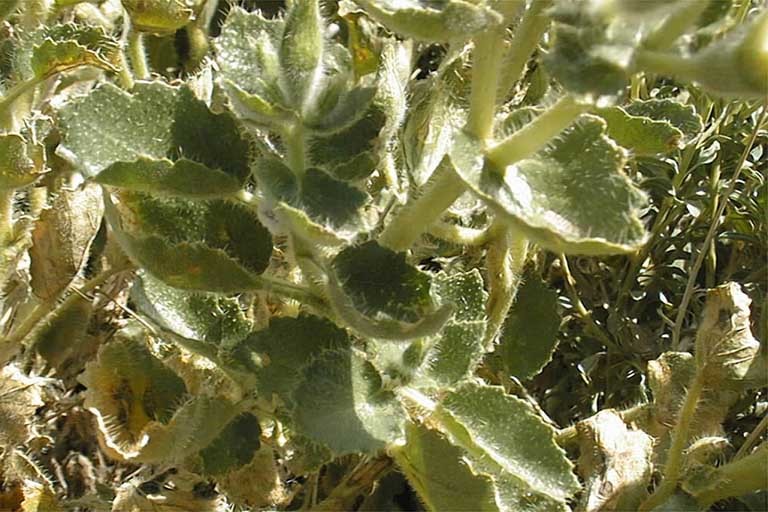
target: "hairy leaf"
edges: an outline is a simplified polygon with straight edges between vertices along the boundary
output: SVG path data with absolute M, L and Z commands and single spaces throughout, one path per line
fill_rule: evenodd
M 47 78 L 56 73 L 67 71 L 74 68 L 87 65 L 114 72 L 118 70 L 119 54 L 119 47 L 117 41 L 108 36 L 102 29 L 89 26 L 80 26 L 72 24 L 60 24 L 44 29 L 40 36 L 43 41 L 34 47 L 30 65 L 36 78 Z
M 382 388 L 381 378 L 372 365 L 351 350 L 328 350 L 320 353 L 302 369 L 300 383 L 293 393 L 294 409 L 292 413 L 293 422 L 299 432 L 316 442 L 325 445 L 337 455 L 360 452 L 373 453 L 383 448 L 388 444 L 398 442 L 404 435 L 405 412 L 393 393 Z
M 623 151 L 604 135 L 605 123 L 600 119 L 590 116 L 583 116 L 534 156 L 521 160 L 501 170 L 483 158 L 480 144 L 465 133 L 458 134 L 451 150 L 451 159 L 458 174 L 473 191 L 516 229 L 520 229 L 543 247 L 559 252 L 594 255 L 634 251 L 644 243 L 646 235 L 643 225 L 638 216 L 646 198 L 622 171 L 625 157 Z
M 0 139 L 0 190 L 9 190 L 23 187 L 33 183 L 40 177 L 43 172 L 42 159 L 42 148 L 29 143 L 19 134 L 1 134 Z
M 200 452 L 203 474 L 216 475 L 222 475 L 237 468 L 244 466 L 251 461 L 255 453 L 260 447 L 260 438 L 261 430 L 258 419 L 253 414 L 243 413 L 230 422 L 210 444 Z
M 175 0 L 120 0 L 131 17 L 131 22 L 138 30 L 155 33 L 168 33 L 173 32 L 185 26 L 193 17 L 196 11 L 202 7 L 204 0 L 189 0 L 182 2 Z

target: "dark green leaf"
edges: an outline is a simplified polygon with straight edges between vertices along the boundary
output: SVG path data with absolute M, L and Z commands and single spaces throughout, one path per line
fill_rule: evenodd
M 230 422 L 218 436 L 205 448 L 199 453 L 202 463 L 202 473 L 209 475 L 222 475 L 237 468 L 249 463 L 260 446 L 260 438 L 261 430 L 258 419 L 250 413 L 243 413 Z

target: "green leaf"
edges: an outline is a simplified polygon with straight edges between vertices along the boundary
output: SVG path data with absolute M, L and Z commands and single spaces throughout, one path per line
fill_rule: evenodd
M 258 12 L 249 13 L 238 7 L 232 7 L 221 30 L 221 35 L 215 39 L 216 57 L 222 83 L 234 110 L 239 117 L 267 125 L 274 122 L 283 122 L 291 118 L 286 100 L 280 87 L 280 64 L 279 57 L 284 25 L 281 20 L 266 20 Z
M 136 191 L 159 194 L 165 193 L 177 196 L 193 198 L 212 198 L 232 195 L 242 188 L 238 180 L 222 171 L 210 168 L 186 158 L 173 162 L 167 159 L 158 160 L 140 157 L 132 162 L 115 162 L 97 175 L 95 181 L 100 184 Z
M 236 298 L 227 298 L 217 294 L 196 292 L 192 292 L 171 287 L 147 274 L 143 274 L 132 288 L 131 297 L 139 311 L 147 315 L 160 325 L 182 336 L 223 347 L 231 347 L 243 340 L 251 330 L 253 324 L 246 316 Z
M 427 342 L 422 366 L 417 370 L 417 377 L 413 385 L 428 387 L 438 386 L 448 388 L 463 380 L 471 375 L 485 352 L 484 337 L 486 328 L 485 307 L 488 295 L 485 291 L 482 277 L 477 269 L 471 271 L 449 275 L 439 274 L 434 280 L 433 291 L 439 303 L 454 305 L 454 314 L 439 333 Z
M 282 317 L 272 318 L 267 328 L 254 332 L 237 347 L 234 353 L 235 357 L 257 373 L 259 394 L 268 400 L 276 393 L 286 404 L 290 402 L 291 393 L 299 382 L 301 375 L 301 368 L 309 362 L 315 354 L 328 350 L 343 350 L 351 346 L 348 334 L 329 321 L 312 315 L 303 314 L 296 318 Z
M 89 342 L 87 333 L 94 311 L 92 300 L 78 296 L 74 301 L 68 301 L 54 311 L 51 316 L 34 334 L 33 348 L 56 373 L 57 377 L 65 379 L 80 373 L 85 362 L 92 354 L 93 344 Z
M 294 409 L 292 413 L 293 422 L 298 432 L 316 442 L 325 445 L 338 456 L 350 453 L 373 453 L 403 439 L 406 413 L 393 393 L 382 388 L 381 378 L 372 365 L 352 350 L 325 350 L 302 369 L 300 383 L 293 393 Z
M 496 505 L 495 490 L 492 479 L 487 475 L 473 471 L 465 460 L 466 454 L 459 448 L 453 445 L 436 431 L 408 422 L 406 427 L 407 437 L 405 445 L 394 450 L 394 458 L 412 486 L 428 509 L 434 511 L 496 511 L 501 509 Z
M 272 250 L 271 235 L 260 222 L 255 212 L 242 205 L 221 200 L 195 201 L 148 196 L 142 193 L 125 191 L 120 194 L 120 202 L 117 208 L 121 216 L 120 221 L 115 226 L 135 241 L 124 240 L 129 255 L 141 263 L 149 271 L 173 286 L 189 288 L 167 280 L 157 272 L 161 268 L 176 265 L 176 273 L 182 278 L 185 273 L 191 281 L 201 278 L 207 281 L 211 276 L 204 276 L 209 273 L 223 274 L 224 268 L 213 268 L 209 266 L 214 260 L 228 258 L 231 262 L 226 267 L 240 266 L 241 270 L 234 272 L 228 281 L 236 281 L 245 272 L 261 274 L 268 266 Z M 166 261 L 153 261 L 151 254 L 139 254 L 147 250 L 158 253 L 180 251 L 176 258 Z M 189 265 L 181 269 L 182 253 L 189 259 Z M 149 241 L 150 237 L 158 237 L 163 243 Z M 202 267 L 194 268 L 193 263 L 195 259 Z M 208 291 L 228 291 L 220 287 Z M 254 279 L 249 278 L 243 280 L 243 285 Z
M 394 32 L 419 40 L 438 42 L 446 42 L 466 39 L 475 34 L 501 23 L 502 17 L 490 8 L 461 0 L 450 0 L 439 2 L 420 0 L 354 0 L 357 4 L 364 8 L 368 15 Z
M 480 143 L 465 133 L 457 134 L 450 154 L 455 170 L 467 185 L 505 220 L 545 248 L 558 252 L 593 255 L 636 251 L 645 241 L 646 232 L 638 215 L 646 197 L 622 171 L 625 159 L 623 151 L 604 135 L 605 122 L 593 116 L 583 116 L 534 156 L 521 160 L 501 170 L 484 159 Z
M 38 37 L 42 38 L 41 42 L 35 46 L 32 52 L 30 66 L 35 77 L 45 79 L 56 73 L 67 71 L 77 67 L 88 65 L 109 71 L 116 72 L 119 66 L 119 46 L 117 41 L 107 35 L 101 28 L 71 24 L 61 24 L 44 29 Z
M 249 143 L 241 134 L 233 117 L 227 113 L 215 114 L 187 88 L 175 88 L 159 82 L 138 82 L 130 94 L 110 84 L 103 84 L 88 95 L 71 100 L 58 111 L 63 141 L 58 151 L 91 176 L 106 172 L 104 183 L 129 188 L 185 196 L 213 195 L 217 190 L 228 195 L 236 183 L 242 185 L 250 174 L 249 160 L 250 150 Z M 209 186 L 209 191 L 200 190 Z
M 374 240 L 358 246 L 348 248 L 339 253 L 333 260 L 332 266 L 342 285 L 343 290 L 351 299 L 360 312 L 373 318 L 382 315 L 406 322 L 415 322 L 435 306 L 430 295 L 431 279 L 427 274 L 406 263 L 404 253 L 396 253 L 380 246 Z
M 505 319 L 499 344 L 494 353 L 493 359 L 498 358 L 498 363 L 505 372 L 522 380 L 526 380 L 538 374 L 551 359 L 556 346 L 561 317 L 558 307 L 558 294 L 552 290 L 537 276 L 530 273 L 523 278 L 523 282 L 518 291 L 516 300 Z
M 1 134 L 0 139 L 0 190 L 11 190 L 23 187 L 33 183 L 44 173 L 41 159 L 43 155 L 42 146 L 31 145 L 20 134 Z
M 655 100 L 634 101 L 626 106 L 603 109 L 599 114 L 607 121 L 607 134 L 620 145 L 630 150 L 636 155 L 650 155 L 669 152 L 682 146 L 686 136 L 698 133 L 702 128 L 701 120 L 693 108 L 671 100 Z
M 375 87 L 358 87 L 339 95 L 334 95 L 335 101 L 331 101 L 329 105 L 317 109 L 304 119 L 304 125 L 315 134 L 324 135 L 337 133 L 348 128 L 366 114 L 377 91 Z M 347 134 L 352 134 L 351 130 L 346 130 Z
M 484 466 L 497 469 L 500 480 L 508 482 L 504 485 L 507 500 L 537 503 L 550 501 L 562 503 L 579 490 L 579 483 L 572 471 L 572 466 L 563 452 L 554 441 L 553 430 L 538 417 L 528 404 L 515 397 L 505 394 L 501 388 L 469 383 L 448 393 L 439 406 L 438 415 L 452 442 L 464 448 Z
M 173 32 L 183 27 L 190 22 L 195 14 L 204 4 L 204 0 L 192 0 L 181 2 L 174 0 L 121 0 L 123 5 L 130 15 L 132 24 L 137 30 L 159 34 Z
M 332 229 L 349 228 L 359 218 L 359 210 L 368 199 L 368 195 L 353 186 L 338 180 L 317 168 L 308 168 L 301 178 L 297 179 L 289 168 L 277 159 L 262 159 L 256 163 L 255 174 L 265 192 L 273 199 L 305 212 L 313 221 L 321 226 L 326 225 Z
M 261 430 L 258 418 L 251 413 L 243 413 L 230 422 L 210 444 L 200 452 L 202 474 L 218 476 L 248 464 L 260 447 L 260 440 Z
M 305 0 L 292 3 L 285 16 L 285 23 L 279 50 L 280 61 L 283 72 L 286 92 L 292 103 L 301 111 L 305 111 L 318 96 L 320 83 L 323 79 L 323 56 L 325 43 L 323 35 L 325 28 L 320 12 L 318 0 Z

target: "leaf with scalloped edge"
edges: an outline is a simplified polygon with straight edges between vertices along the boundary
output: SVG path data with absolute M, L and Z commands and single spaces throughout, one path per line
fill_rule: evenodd
M 173 87 L 160 82 L 138 82 L 130 93 L 110 84 L 103 84 L 85 96 L 74 98 L 63 105 L 58 111 L 62 142 L 57 151 L 87 174 L 113 186 L 172 195 L 200 197 L 219 193 L 229 195 L 243 184 L 250 174 L 250 144 L 241 133 L 233 116 L 227 113 L 215 114 L 186 87 Z
M 316 168 L 307 168 L 301 178 L 297 178 L 283 162 L 276 159 L 265 158 L 258 161 L 255 167 L 255 175 L 261 187 L 270 198 L 286 205 L 290 208 L 302 211 L 317 225 L 315 229 L 322 230 L 325 225 L 333 231 L 339 231 L 340 236 L 344 231 L 354 232 L 363 227 L 359 217 L 360 209 L 368 199 L 368 195 L 350 184 L 343 182 Z
M 453 445 L 439 433 L 424 426 L 408 422 L 406 427 L 407 437 L 405 445 L 393 449 L 393 458 L 429 511 L 500 511 L 496 503 L 494 484 L 490 476 L 473 471 L 466 461 L 466 454 L 459 448 Z
M 132 24 L 137 30 L 159 34 L 165 34 L 174 32 L 193 20 L 195 15 L 204 5 L 204 0 L 121 0 L 124 7 L 131 17 Z
M 450 0 L 439 2 L 420 0 L 354 0 L 368 15 L 394 32 L 419 40 L 435 42 L 447 42 L 466 39 L 477 33 L 490 28 L 502 22 L 502 16 L 486 6 L 462 0 Z
M 45 79 L 56 73 L 67 71 L 82 66 L 92 66 L 109 71 L 116 72 L 119 67 L 119 46 L 117 41 L 105 33 L 101 28 L 71 24 L 59 24 L 44 29 L 40 36 L 43 40 L 33 48 L 30 65 L 35 77 Z
M 403 439 L 406 413 L 396 396 L 390 391 L 383 389 L 381 377 L 372 365 L 351 349 L 341 350 L 320 351 L 301 371 L 299 384 L 293 391 L 292 424 L 298 432 L 315 442 L 326 446 L 337 456 L 352 453 L 374 453 L 390 444 L 399 442 Z
M 177 402 L 186 392 L 184 382 L 146 348 L 146 335 L 142 328 L 133 325 L 120 330 L 110 342 L 102 346 L 96 359 L 86 364 L 85 372 L 78 379 L 87 388 L 84 406 L 94 413 L 99 427 L 100 441 L 109 455 L 120 458 L 136 451 L 141 444 L 145 427 L 152 421 L 168 421 L 170 417 L 169 406 Z M 117 424 L 115 429 L 106 426 L 113 422 Z
M 308 363 L 314 355 L 323 351 L 347 349 L 350 345 L 349 335 L 329 321 L 309 314 L 302 314 L 296 318 L 284 317 L 272 318 L 268 326 L 261 330 L 253 332 L 235 348 L 233 355 L 257 375 L 259 394 L 269 401 L 274 393 L 286 403 L 290 402 L 292 392 L 300 380 L 302 367 Z
M 175 287 L 223 292 L 248 290 L 256 280 L 255 276 L 263 272 L 269 264 L 272 250 L 271 235 L 260 222 L 255 212 L 242 205 L 221 200 L 191 201 L 175 198 L 152 197 L 142 193 L 125 191 L 120 194 L 117 206 L 108 205 L 107 216 L 115 229 L 118 240 L 131 258 L 158 278 Z
M 496 366 L 507 374 L 513 375 L 522 381 L 536 376 L 551 359 L 557 345 L 557 337 L 561 320 L 561 315 L 558 309 L 558 294 L 552 290 L 536 275 L 530 272 L 524 276 L 515 300 L 504 322 L 499 344 L 490 358 L 491 366 Z
M 554 430 L 542 421 L 529 404 L 515 397 L 505 394 L 502 388 L 468 383 L 449 392 L 440 403 L 436 412 L 439 428 L 445 432 L 452 443 L 465 449 L 483 472 L 495 474 L 498 481 L 507 482 L 504 487 L 506 502 L 528 502 L 533 504 L 558 503 L 562 509 L 564 502 L 576 493 L 581 486 L 572 471 L 572 465 L 561 448 L 554 442 Z
M 635 251 L 646 241 L 646 233 L 639 215 L 646 198 L 622 170 L 625 160 L 623 150 L 604 135 L 605 121 L 589 115 L 581 117 L 536 154 L 499 170 L 484 158 L 480 144 L 466 133 L 457 134 L 450 154 L 455 170 L 472 191 L 489 205 L 505 221 L 545 248 L 558 252 L 591 255 L 611 254 Z
M 22 135 L 10 133 L 8 134 L 0 134 L 0 190 L 10 190 L 23 187 L 34 183 L 43 173 L 43 147 L 28 143 Z
M 160 325 L 184 337 L 223 347 L 234 346 L 247 337 L 252 328 L 252 323 L 246 316 L 237 299 L 212 293 L 193 292 L 172 287 L 144 272 L 135 283 L 131 291 L 131 298 L 139 311 L 148 316 Z

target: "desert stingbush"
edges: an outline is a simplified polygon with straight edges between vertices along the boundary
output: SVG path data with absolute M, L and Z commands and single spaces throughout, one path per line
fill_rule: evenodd
M 752 334 L 749 298 L 735 281 L 716 286 L 718 224 L 729 203 L 740 201 L 742 243 L 759 232 L 745 212 L 766 208 L 766 190 L 740 184 L 764 180 L 765 100 L 768 89 L 768 11 L 745 2 L 552 1 L 294 0 L 273 16 L 214 1 L 6 1 L 1 1 L 4 93 L 0 99 L 0 227 L 3 288 L 0 398 L 1 502 L 30 510 L 225 510 L 228 505 L 332 510 L 422 507 L 431 510 L 701 510 L 736 496 L 747 502 L 768 487 L 764 419 L 732 455 L 724 423 L 735 406 L 767 383 L 765 350 Z M 637 358 L 643 347 L 622 342 L 623 330 L 637 328 L 618 316 L 596 319 L 568 262 L 627 261 L 611 303 L 621 312 L 651 261 L 680 259 L 663 252 L 698 167 L 716 184 L 728 172 L 724 191 L 715 188 L 702 215 L 706 234 L 697 252 L 684 243 L 690 263 L 674 319 L 663 316 L 661 350 L 639 367 L 648 395 L 637 405 L 568 416 L 560 429 L 525 388 L 555 356 L 563 303 L 604 350 Z M 65 467 L 45 452 L 60 428 L 31 418 L 57 398 L 81 414 L 80 428 L 93 428 L 113 479 L 78 490 L 57 488 L 77 471 L 96 476 L 89 458 L 68 456 Z M 709 290 L 700 321 L 687 317 L 702 265 Z M 551 268 L 565 281 L 566 301 L 546 281 Z M 403 506 L 404 479 L 419 499 Z

